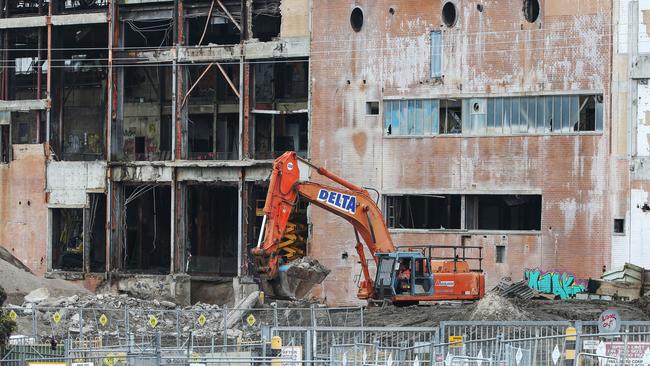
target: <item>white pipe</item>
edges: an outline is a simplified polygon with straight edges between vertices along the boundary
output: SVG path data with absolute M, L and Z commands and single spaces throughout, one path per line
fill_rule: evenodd
M 260 248 L 263 238 L 267 217 L 267 215 L 264 215 L 260 231 L 260 234 L 258 239 L 257 248 Z

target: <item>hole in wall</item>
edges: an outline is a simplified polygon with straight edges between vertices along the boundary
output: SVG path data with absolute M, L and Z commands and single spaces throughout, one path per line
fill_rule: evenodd
M 645 203 L 642 207 L 641 205 L 641 210 L 644 212 L 649 212 L 650 210 L 650 205 L 647 203 Z
M 477 4 L 477 6 L 476 7 L 479 12 L 483 12 L 484 8 L 485 7 L 481 4 Z
M 395 13 L 395 9 L 392 7 L 389 8 L 389 13 L 392 15 L 396 14 Z
M 350 21 L 352 28 L 355 32 L 359 32 L 361 29 L 363 25 L 364 18 L 363 11 L 358 7 L 357 7 L 353 9 L 353 10 L 350 17 Z
M 444 24 L 448 27 L 452 27 L 456 24 L 457 18 L 457 10 L 455 4 L 451 2 L 446 2 L 448 3 L 445 3 L 442 9 L 442 19 Z
M 526 20 L 531 23 L 535 22 L 538 18 L 540 13 L 540 5 L 538 0 L 524 0 L 523 4 L 524 6 L 523 12 Z

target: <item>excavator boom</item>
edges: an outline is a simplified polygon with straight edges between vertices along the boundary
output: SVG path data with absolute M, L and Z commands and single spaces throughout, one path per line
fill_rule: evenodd
M 342 186 L 342 188 L 313 182 L 299 182 L 300 173 L 298 165 L 299 158 L 295 152 L 286 152 L 274 162 L 264 209 L 263 232 L 259 239 L 257 246 L 252 252 L 256 259 L 258 273 L 268 280 L 273 280 L 279 277 L 278 272 L 282 265 L 278 250 L 292 210 L 299 196 L 313 204 L 345 219 L 353 226 L 357 240 L 356 249 L 360 259 L 364 279 L 360 284 L 358 297 L 362 299 L 372 298 L 374 285 L 369 271 L 361 238 L 374 259 L 376 253 L 389 253 L 397 250 L 393 244 L 382 214 L 379 208 L 366 190 L 349 182 L 321 167 L 312 166 L 319 174 Z

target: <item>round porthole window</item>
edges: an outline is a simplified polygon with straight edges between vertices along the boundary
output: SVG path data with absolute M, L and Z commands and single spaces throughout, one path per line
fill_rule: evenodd
M 538 0 L 524 0 L 524 15 L 526 20 L 531 23 L 535 22 L 538 18 L 540 13 L 540 5 Z
M 448 27 L 452 27 L 456 24 L 457 18 L 457 10 L 455 4 L 451 2 L 446 2 L 448 3 L 445 3 L 442 9 L 442 19 L 444 24 Z
M 350 21 L 352 28 L 355 32 L 359 32 L 361 29 L 363 25 L 364 17 L 363 12 L 360 7 L 355 7 L 352 12 L 350 17 Z

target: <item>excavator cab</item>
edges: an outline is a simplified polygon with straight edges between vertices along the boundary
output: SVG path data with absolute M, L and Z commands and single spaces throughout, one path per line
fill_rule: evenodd
M 395 252 L 391 253 L 376 253 L 378 263 L 375 281 L 375 296 L 379 299 L 389 300 L 397 305 L 404 304 L 402 305 L 417 303 L 417 298 L 431 296 L 433 293 L 433 275 L 430 268 L 428 258 L 420 252 Z

